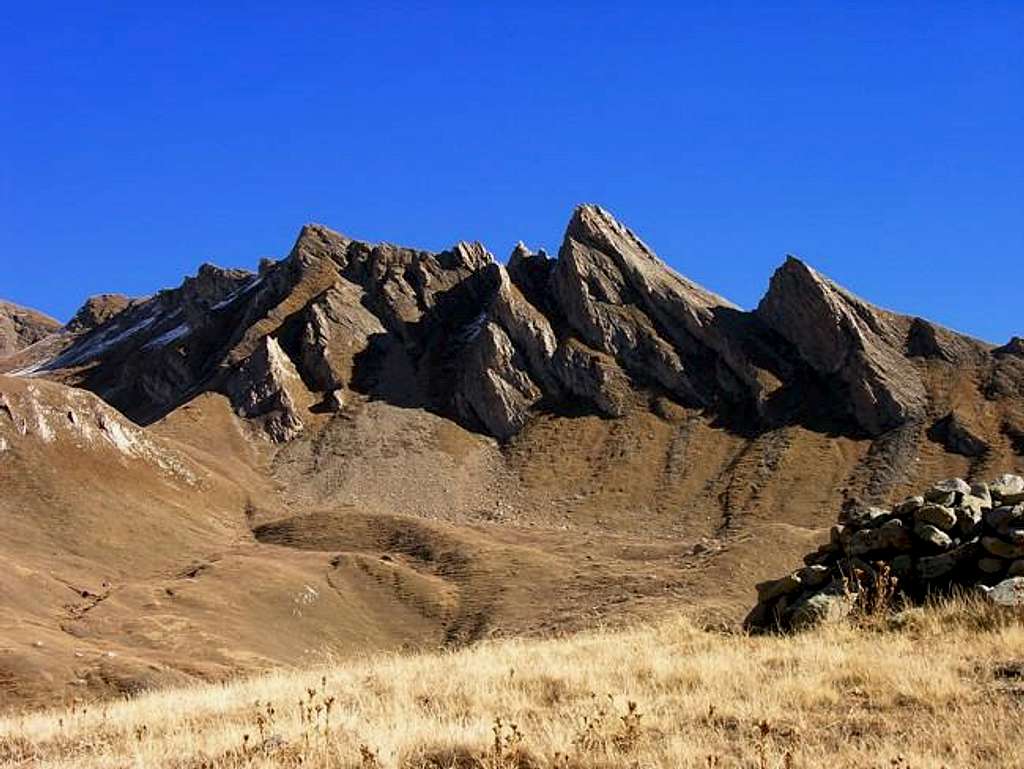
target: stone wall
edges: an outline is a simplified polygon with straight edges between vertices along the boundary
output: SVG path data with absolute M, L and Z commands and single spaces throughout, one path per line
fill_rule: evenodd
M 958 587 L 979 587 L 999 602 L 1016 602 L 1015 597 L 1024 598 L 1024 477 L 1005 475 L 989 483 L 968 483 L 958 478 L 943 481 L 889 509 L 866 507 L 845 512 L 831 529 L 829 542 L 804 558 L 805 566 L 781 578 L 757 584 L 758 602 L 744 623 L 750 630 L 797 630 L 848 611 L 859 592 L 874 590 L 882 582 L 898 596 L 916 602 L 935 592 L 947 593 Z

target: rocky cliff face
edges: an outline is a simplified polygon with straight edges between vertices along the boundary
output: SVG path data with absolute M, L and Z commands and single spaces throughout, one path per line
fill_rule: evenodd
M 460 243 L 442 254 L 356 241 L 318 225 L 304 227 L 287 259 L 262 264 L 258 275 L 205 265 L 180 287 L 137 302 L 110 296 L 90 300 L 69 325 L 66 349 L 35 366 L 36 372 L 91 389 L 139 422 L 152 422 L 203 391 L 226 393 L 240 415 L 259 420 L 276 441 L 302 433 L 311 413 L 335 412 L 355 393 L 432 411 L 505 441 L 519 432 L 538 409 L 589 410 L 614 418 L 661 397 L 709 413 L 741 432 L 753 433 L 788 423 L 812 423 L 834 432 L 876 436 L 903 426 L 958 418 L 931 386 L 935 365 L 973 372 L 980 398 L 1016 397 L 1023 378 L 1014 342 L 998 350 L 925 321 L 874 308 L 791 256 L 776 272 L 758 309 L 748 313 L 672 271 L 631 231 L 598 206 L 585 205 L 574 211 L 556 259 L 518 245 L 504 267 L 479 244 Z
M 61 323 L 39 312 L 0 300 L 0 358 L 10 355 L 39 341 L 59 329 Z

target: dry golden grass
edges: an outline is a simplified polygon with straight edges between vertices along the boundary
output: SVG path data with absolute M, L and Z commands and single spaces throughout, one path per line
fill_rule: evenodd
M 395 767 L 507 769 L 514 767 L 752 767 L 756 769 L 799 767 L 919 769 L 934 767 L 1011 767 L 1024 765 L 1024 622 L 968 600 L 907 612 L 894 621 L 836 625 L 796 637 L 751 637 L 699 629 L 683 618 L 627 632 L 585 634 L 558 640 L 489 642 L 457 653 L 383 656 L 302 672 L 281 672 L 227 685 L 155 692 L 133 700 L 0 717 L 0 766 L 49 768 L 166 767 Z

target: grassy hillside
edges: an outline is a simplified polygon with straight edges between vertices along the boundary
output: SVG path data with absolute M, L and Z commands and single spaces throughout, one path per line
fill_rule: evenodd
M 84 704 L 0 718 L 0 765 L 24 767 L 177 767 L 460 767 L 595 767 L 869 767 L 909 769 L 936 767 L 1011 767 L 1024 765 L 1024 622 L 967 600 L 909 612 L 893 621 L 834 626 L 796 637 L 752 637 L 699 628 L 683 618 L 625 632 L 591 633 L 550 640 L 488 642 L 455 653 L 377 656 L 316 669 L 279 673 L 225 685 L 153 692 L 129 701 Z

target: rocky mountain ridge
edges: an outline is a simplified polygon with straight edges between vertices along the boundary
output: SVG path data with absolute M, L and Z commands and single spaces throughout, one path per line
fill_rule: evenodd
M 213 680 L 302 660 L 396 648 L 449 648 L 494 635 L 548 634 L 684 611 L 717 621 L 737 622 L 751 605 L 753 583 L 777 575 L 827 538 L 837 510 L 890 509 L 913 491 L 954 475 L 974 483 L 1007 472 L 1024 474 L 1024 355 L 1019 339 L 996 349 L 923 320 L 875 308 L 793 258 L 778 269 L 760 306 L 747 312 L 668 269 L 638 237 L 595 205 L 575 210 L 557 257 L 518 246 L 502 265 L 479 244 L 460 243 L 440 253 L 354 240 L 320 225 L 305 226 L 287 258 L 261 261 L 258 272 L 203 266 L 179 287 L 138 299 L 106 294 L 88 301 L 69 324 L 0 360 L 0 520 L 13 522 L 0 544 L 0 562 L 16 586 L 0 596 L 0 707 L 63 695 L 119 695 L 170 682 Z
M 1020 352 L 1012 342 L 999 350 L 926 321 L 882 310 L 849 293 L 792 256 L 786 259 L 756 310 L 748 313 L 672 271 L 631 231 L 598 206 L 583 205 L 573 213 L 556 259 L 518 245 L 505 267 L 477 243 L 460 243 L 442 254 L 354 240 L 316 224 L 304 227 L 287 259 L 262 264 L 260 274 L 205 265 L 180 287 L 137 302 L 110 296 L 89 300 L 65 331 L 61 351 L 20 366 L 20 373 L 47 376 L 90 389 L 142 424 L 155 421 L 203 391 L 228 394 L 238 413 L 261 422 L 275 441 L 289 440 L 301 431 L 308 411 L 337 412 L 352 392 L 431 410 L 504 441 L 518 433 L 537 409 L 587 409 L 614 418 L 638 402 L 664 397 L 681 405 L 706 410 L 735 430 L 752 434 L 786 423 L 805 423 L 843 434 L 877 436 L 902 425 L 936 417 L 923 363 L 979 370 L 987 399 L 1021 387 Z

